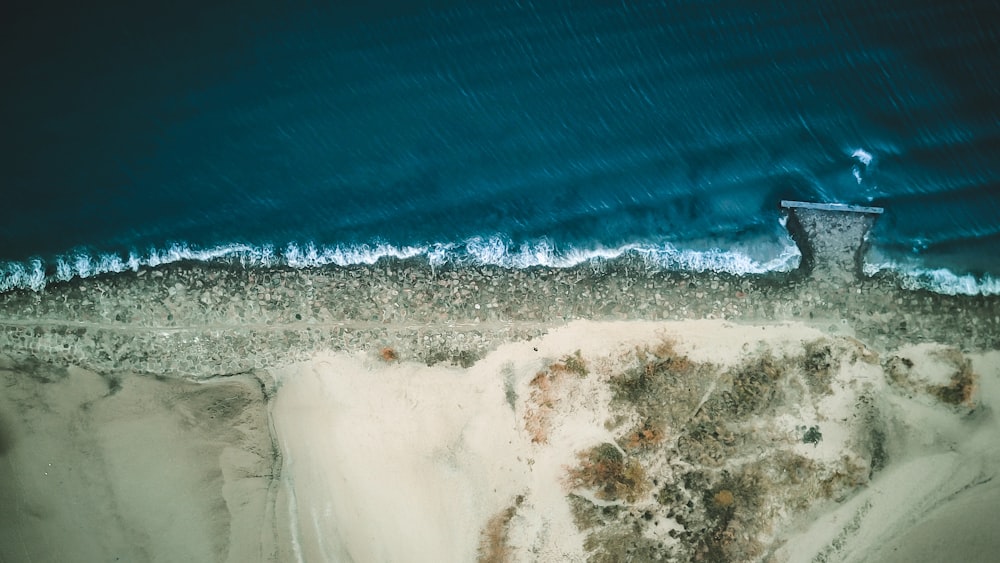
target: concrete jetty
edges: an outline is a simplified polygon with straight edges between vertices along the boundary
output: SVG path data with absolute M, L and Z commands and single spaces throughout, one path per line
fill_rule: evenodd
M 829 203 L 817 203 L 783 200 L 780 206 L 788 212 L 787 228 L 802 253 L 800 272 L 807 276 L 839 280 L 849 283 L 862 277 L 862 258 L 867 246 L 867 234 L 877 218 L 884 212 L 882 208 Z

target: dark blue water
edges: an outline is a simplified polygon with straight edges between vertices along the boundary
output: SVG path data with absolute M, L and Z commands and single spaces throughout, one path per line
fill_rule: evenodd
M 1000 293 L 1000 26 L 998 2 L 739 1 L 655 2 L 377 2 L 366 8 L 343 8 L 307 3 L 230 3 L 148 6 L 143 3 L 7 8 L 2 22 L 0 290 L 191 257 L 301 266 L 368 261 L 385 254 L 426 254 L 434 261 L 564 265 L 633 248 L 661 267 L 749 272 L 793 268 L 798 256 L 780 223 L 780 198 L 882 205 L 888 210 L 874 230 L 870 269 L 895 268 L 940 291 Z

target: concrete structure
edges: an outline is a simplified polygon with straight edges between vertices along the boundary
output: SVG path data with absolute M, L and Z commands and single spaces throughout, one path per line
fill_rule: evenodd
M 789 211 L 788 222 L 786 226 L 802 253 L 801 272 L 808 277 L 841 280 L 849 283 L 862 277 L 862 259 L 866 246 L 867 234 L 874 222 L 883 212 L 883 208 L 824 203 L 814 203 L 783 200 L 780 207 Z

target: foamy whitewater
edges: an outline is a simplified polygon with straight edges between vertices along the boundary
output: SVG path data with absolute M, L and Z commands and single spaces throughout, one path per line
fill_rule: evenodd
M 402 259 L 424 257 L 432 268 L 444 265 L 488 265 L 509 268 L 529 268 L 535 266 L 563 268 L 590 262 L 599 268 L 602 262 L 632 252 L 642 257 L 649 268 L 700 272 L 713 271 L 740 275 L 792 270 L 798 266 L 801 254 L 794 245 L 784 247 L 777 257 L 761 262 L 742 253 L 717 249 L 705 251 L 680 250 L 670 245 L 657 247 L 634 244 L 612 249 L 598 248 L 586 250 L 572 249 L 560 252 L 545 240 L 512 248 L 502 237 L 470 239 L 463 244 L 438 244 L 421 247 L 398 247 L 382 244 L 341 247 L 318 247 L 313 244 L 300 245 L 290 244 L 280 251 L 271 246 L 259 247 L 232 245 L 199 250 L 177 244 L 161 251 L 154 249 L 145 254 L 130 253 L 127 257 L 110 254 L 95 256 L 80 254 L 56 258 L 54 274 L 49 272 L 41 259 L 30 260 L 27 264 L 15 262 L 0 265 L 0 291 L 22 288 L 41 292 L 48 284 L 109 273 L 136 272 L 143 268 L 185 261 L 213 262 L 248 268 L 267 268 L 283 266 L 295 268 L 317 268 L 330 265 L 344 266 L 366 264 L 371 265 L 386 257 Z
M 48 273 L 45 263 L 37 258 L 26 263 L 10 262 L 0 264 L 0 292 L 21 289 L 41 291 L 49 284 L 110 273 L 137 272 L 143 268 L 187 261 L 218 263 L 248 268 L 268 268 L 285 266 L 295 268 L 319 268 L 326 266 L 372 265 L 384 258 L 405 259 L 424 256 L 431 267 L 446 265 L 489 265 L 510 268 L 529 268 L 535 266 L 564 268 L 590 262 L 597 269 L 606 261 L 631 252 L 641 256 L 648 269 L 669 271 L 715 272 L 739 275 L 792 271 L 799 266 L 801 254 L 794 244 L 783 246 L 777 256 L 766 260 L 755 259 L 739 251 L 711 250 L 682 250 L 670 245 L 658 247 L 635 244 L 616 248 L 572 249 L 560 252 L 549 242 L 541 241 L 512 248 L 502 237 L 476 238 L 461 244 L 438 244 L 421 247 L 398 247 L 382 244 L 341 247 L 318 247 L 313 244 L 299 245 L 291 244 L 280 250 L 267 246 L 231 245 L 199 250 L 177 244 L 161 251 L 154 249 L 145 254 L 130 253 L 127 257 L 108 254 L 93 257 L 82 253 L 55 259 L 55 273 Z M 908 289 L 923 289 L 950 295 L 1000 295 L 1000 280 L 991 276 L 958 275 L 945 268 L 932 269 L 890 262 L 866 263 L 863 269 L 867 276 L 889 271 L 900 275 L 903 286 Z
M 516 2 L 377 1 L 364 7 L 280 5 L 253 1 L 230 5 L 109 3 L 98 10 L 25 8 L 11 13 L 0 52 L 6 71 L 0 106 L 4 135 L 0 137 L 0 290 L 43 290 L 47 284 L 189 260 L 255 268 L 371 264 L 384 257 L 425 259 L 429 264 L 569 267 L 635 253 L 651 268 L 746 275 L 794 269 L 801 258 L 780 223 L 780 199 L 884 206 L 886 212 L 874 226 L 866 272 L 895 271 L 912 287 L 953 294 L 1000 294 L 1000 161 L 996 157 L 1000 126 L 1000 37 L 990 25 L 997 6 L 981 1 L 859 3 L 786 1 L 764 6 L 754 1 Z

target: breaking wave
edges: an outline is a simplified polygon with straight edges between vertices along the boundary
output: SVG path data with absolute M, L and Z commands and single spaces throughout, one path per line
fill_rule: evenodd
M 947 295 L 1000 295 L 1000 280 L 988 274 L 979 276 L 971 274 L 957 274 L 946 268 L 928 268 L 889 261 L 877 264 L 864 264 L 864 272 L 868 275 L 873 275 L 885 271 L 892 272 L 898 275 L 902 286 L 906 289 L 915 290 L 920 289 Z
M 560 247 L 551 241 L 544 239 L 518 244 L 499 236 L 471 238 L 461 243 L 440 243 L 418 246 L 399 246 L 383 243 L 325 246 L 310 243 L 300 244 L 292 243 L 281 248 L 271 245 L 230 244 L 204 248 L 175 244 L 163 249 L 152 249 L 144 253 L 134 251 L 125 256 L 112 253 L 96 254 L 80 251 L 63 255 L 49 261 L 37 258 L 22 262 L 0 262 L 0 292 L 22 289 L 41 291 L 49 284 L 113 273 L 136 272 L 144 268 L 183 262 L 217 263 L 246 268 L 264 268 L 285 267 L 304 269 L 332 266 L 371 265 L 385 258 L 407 259 L 424 257 L 431 267 L 488 265 L 512 269 L 522 269 L 536 266 L 566 268 L 585 263 L 597 264 L 632 253 L 640 257 L 649 268 L 672 271 L 715 272 L 742 275 L 792 271 L 798 267 L 802 256 L 796 246 L 786 241 L 754 256 L 745 251 L 714 248 L 704 250 L 684 249 L 671 244 L 629 244 L 611 248 L 598 246 L 588 248 Z M 958 274 L 946 268 L 933 268 L 891 260 L 864 264 L 865 275 L 890 272 L 898 276 L 905 289 L 920 289 L 948 295 L 1000 295 L 1000 279 L 990 275 Z
M 438 243 L 421 246 L 397 246 L 382 243 L 327 246 L 291 243 L 284 247 L 231 244 L 202 249 L 178 243 L 163 249 L 152 249 L 144 253 L 134 251 L 125 256 L 114 254 L 94 254 L 82 251 L 60 256 L 48 262 L 39 258 L 23 262 L 0 262 L 0 293 L 23 288 L 41 292 L 48 284 L 109 273 L 136 272 L 143 268 L 188 261 L 228 264 L 245 268 L 270 268 L 274 267 L 317 268 L 330 265 L 343 266 L 375 263 L 384 258 L 402 259 L 424 257 L 431 267 L 488 265 L 516 269 L 538 266 L 564 268 L 588 262 L 610 260 L 631 252 L 641 257 L 649 267 L 657 269 L 700 272 L 713 271 L 738 275 L 791 271 L 798 266 L 801 255 L 793 244 L 779 245 L 768 258 L 758 258 L 741 251 L 716 249 L 701 250 L 683 249 L 670 244 L 630 244 L 612 248 L 597 246 L 590 248 L 560 247 L 546 239 L 517 244 L 499 236 L 471 238 L 461 243 Z

